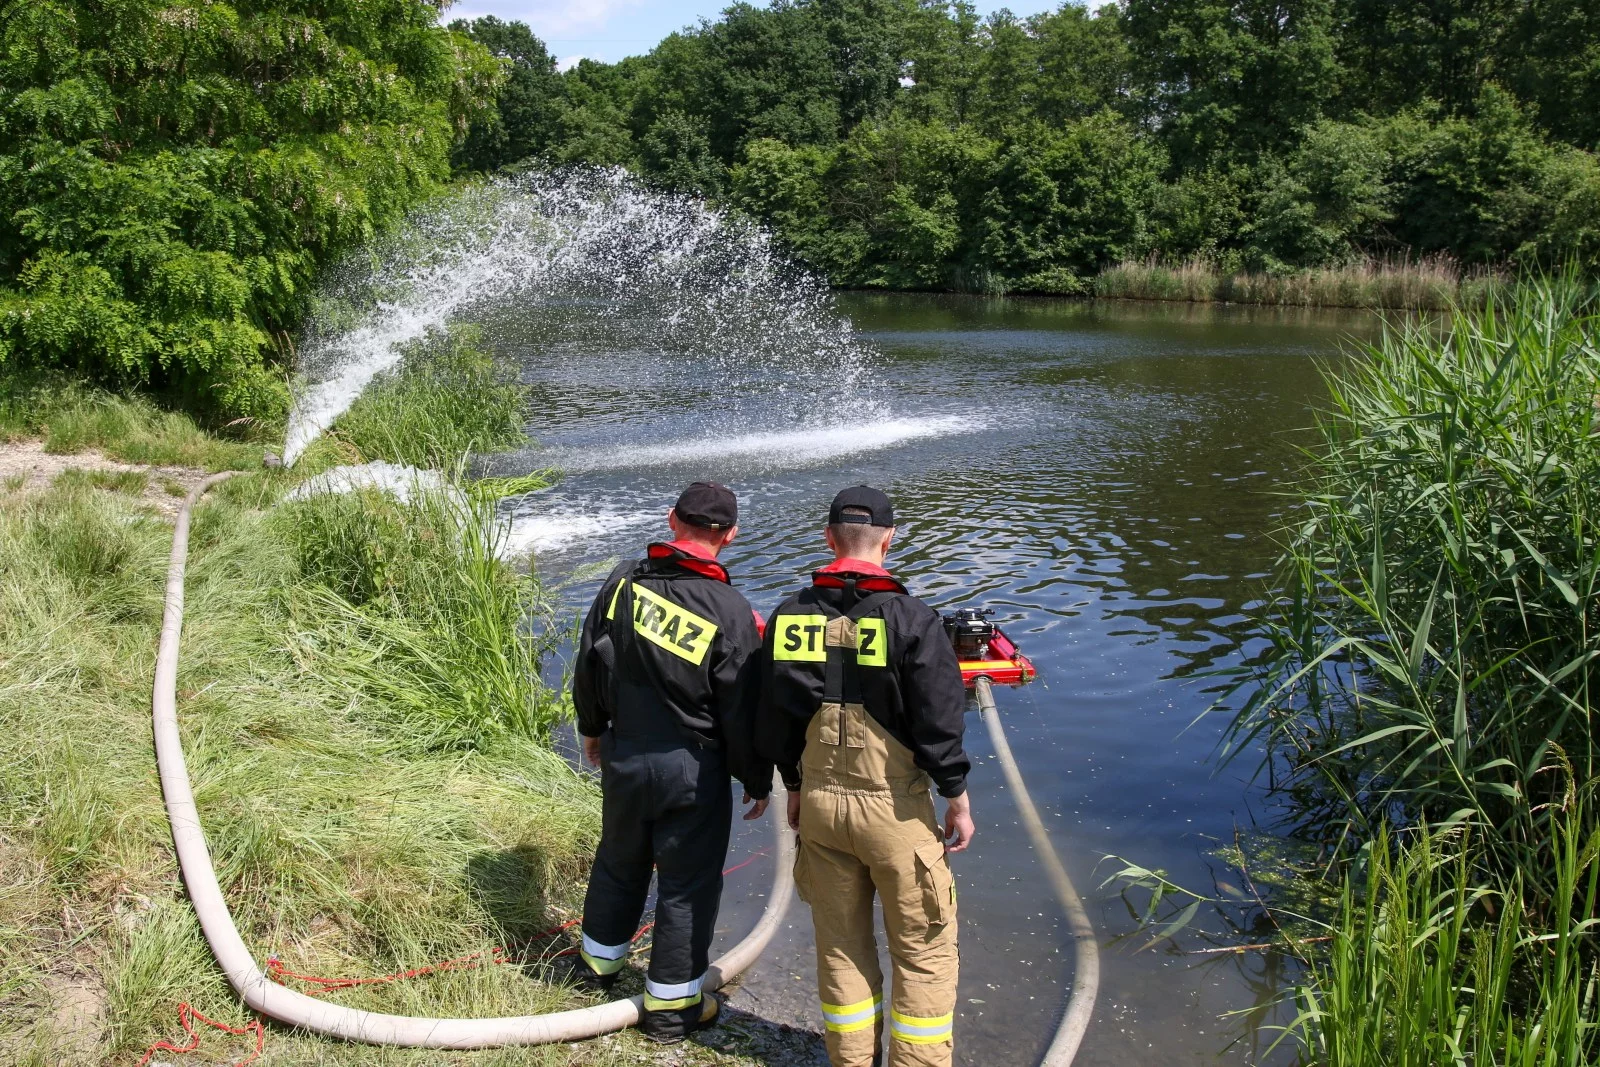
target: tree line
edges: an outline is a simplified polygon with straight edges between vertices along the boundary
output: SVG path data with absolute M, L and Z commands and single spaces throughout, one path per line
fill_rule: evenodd
M 565 73 L 527 26 L 487 18 L 451 24 L 503 60 L 509 75 L 495 111 L 471 126 L 456 163 L 482 172 L 525 161 L 624 165 L 667 187 L 706 195 L 768 221 L 797 253 L 839 285 L 1074 293 L 1107 264 L 1132 258 L 1204 258 L 1226 269 L 1285 272 L 1373 258 L 1448 256 L 1465 265 L 1600 263 L 1600 6 L 1586 0 L 1133 0 L 1092 10 L 1070 3 L 1046 14 L 978 16 L 971 4 L 907 0 L 777 0 L 764 7 L 735 3 L 717 19 L 669 36 L 648 54 L 609 64 L 583 60 Z
M 734 7 L 618 64 L 583 61 L 564 73 L 527 26 L 487 18 L 441 26 L 437 0 L 0 0 L 0 373 L 31 365 L 174 392 L 195 409 L 272 418 L 287 404 L 282 369 L 319 269 L 464 173 L 577 163 L 627 167 L 664 187 L 700 194 L 769 222 L 796 254 L 840 285 L 1071 293 L 1116 261 L 1201 257 L 1222 269 L 1285 272 L 1372 257 L 1452 256 L 1464 264 L 1600 264 L 1600 5 L 1584 0 L 1130 0 L 1093 11 L 1071 4 L 1027 18 L 927 0 L 786 0 Z

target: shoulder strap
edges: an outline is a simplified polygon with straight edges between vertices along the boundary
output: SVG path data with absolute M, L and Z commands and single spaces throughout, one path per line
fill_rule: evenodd
M 883 591 L 874 593 L 859 601 L 843 614 L 853 623 L 868 615 L 890 601 L 907 594 L 891 591 Z
M 861 693 L 858 658 L 854 649 L 849 650 L 829 646 L 824 667 L 824 703 L 860 703 Z M 854 624 L 890 601 L 906 594 L 890 591 L 884 591 L 872 594 L 853 605 L 843 616 Z

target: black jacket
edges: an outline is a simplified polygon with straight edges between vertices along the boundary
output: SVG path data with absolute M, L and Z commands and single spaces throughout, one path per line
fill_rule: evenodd
M 866 711 L 911 752 L 917 766 L 931 776 L 941 796 L 954 797 L 964 793 L 970 762 L 963 748 L 966 695 L 958 661 L 939 615 L 888 575 L 856 573 L 831 567 L 814 573 L 813 585 L 782 604 L 767 625 L 763 659 L 765 677 L 756 733 L 757 752 L 775 763 L 787 787 L 797 789 L 807 724 L 823 703 L 827 683 L 825 659 L 819 657 L 822 619 L 843 615 L 877 593 L 890 593 L 861 616 L 868 621 L 855 659 L 854 682 Z M 871 620 L 881 617 L 884 646 L 876 650 Z
M 582 626 L 572 692 L 581 734 L 597 738 L 611 728 L 620 738 L 642 741 L 679 742 L 724 751 L 728 770 L 756 800 L 770 795 L 773 764 L 755 755 L 753 730 L 758 701 L 760 635 L 749 602 L 729 584 L 727 570 L 718 562 L 697 558 L 669 544 L 650 544 L 645 560 L 617 567 L 603 584 Z

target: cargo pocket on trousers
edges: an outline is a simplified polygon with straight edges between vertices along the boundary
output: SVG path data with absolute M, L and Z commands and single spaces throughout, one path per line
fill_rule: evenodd
M 809 873 L 809 865 L 805 848 L 797 846 L 793 867 L 793 879 L 797 894 L 802 902 L 809 904 L 811 903 L 808 877 Z
M 932 841 L 918 847 L 915 851 L 918 883 L 922 893 L 924 907 L 928 923 L 932 926 L 942 926 L 948 922 L 953 912 L 953 877 L 950 871 L 942 841 Z

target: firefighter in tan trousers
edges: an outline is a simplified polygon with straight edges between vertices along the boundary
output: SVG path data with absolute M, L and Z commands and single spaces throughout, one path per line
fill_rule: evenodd
M 826 537 L 836 560 L 814 573 L 812 585 L 782 604 L 764 634 L 766 683 L 756 730 L 758 753 L 776 764 L 789 790 L 789 820 L 800 836 L 794 874 L 799 895 L 812 907 L 827 1050 L 833 1067 L 881 1065 L 886 1030 L 890 1067 L 946 1067 L 952 1062 L 954 1010 L 958 976 L 956 893 L 946 853 L 964 851 L 974 832 L 965 783 L 970 764 L 963 748 L 965 690 L 956 656 L 937 613 L 914 597 L 882 566 L 895 532 L 891 502 L 882 492 L 863 486 L 842 490 L 832 503 Z M 892 1000 L 886 1012 L 874 926 L 874 896 L 881 897 L 893 975 Z M 943 827 L 936 820 L 930 784 L 949 802 Z

